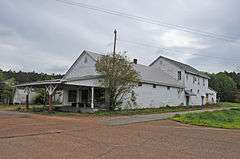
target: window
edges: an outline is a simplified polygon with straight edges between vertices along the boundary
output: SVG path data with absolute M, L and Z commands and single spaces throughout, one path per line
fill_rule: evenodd
M 167 86 L 167 90 L 170 90 L 170 86 Z
M 181 80 L 181 71 L 178 71 L 178 80 Z
M 190 91 L 192 92 L 194 90 L 191 89 Z
M 200 79 L 198 77 L 198 86 L 200 83 Z
M 197 80 L 195 76 L 193 76 L 193 82 L 194 84 Z
M 200 91 L 201 90 L 196 91 L 199 93 Z
M 205 79 L 203 79 L 203 86 L 205 86 Z
M 156 84 L 153 84 L 153 88 L 156 88 Z
M 69 90 L 68 95 L 68 102 L 74 102 L 72 103 L 76 102 L 77 95 L 77 91 L 75 90 Z
M 186 76 L 186 80 L 188 80 L 188 73 Z
M 140 82 L 139 81 L 138 86 L 142 86 L 142 83 Z

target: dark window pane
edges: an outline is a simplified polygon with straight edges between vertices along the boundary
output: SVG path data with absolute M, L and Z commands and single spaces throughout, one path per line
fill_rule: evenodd
M 69 90 L 68 95 L 68 102 L 76 102 L 77 95 L 77 91 L 75 90 Z

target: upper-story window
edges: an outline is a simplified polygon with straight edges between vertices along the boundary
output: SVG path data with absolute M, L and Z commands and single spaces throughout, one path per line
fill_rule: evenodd
M 205 79 L 203 79 L 203 86 L 205 86 Z
M 188 74 L 186 74 L 186 80 L 188 80 Z
M 198 78 L 198 86 L 200 83 L 200 78 Z
M 182 71 L 178 71 L 178 80 L 181 80 L 182 77 L 181 72 Z
M 195 76 L 193 76 L 193 83 L 195 83 L 197 81 Z

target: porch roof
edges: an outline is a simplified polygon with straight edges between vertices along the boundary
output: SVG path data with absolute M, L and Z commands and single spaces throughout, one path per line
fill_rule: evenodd
M 49 85 L 54 84 L 52 85 L 57 84 L 61 84 L 62 83 L 61 79 L 55 79 L 53 80 L 48 80 L 40 81 L 25 83 L 16 85 L 16 87 L 26 87 L 30 86 L 28 87 L 32 86 L 36 86 L 37 87 Z

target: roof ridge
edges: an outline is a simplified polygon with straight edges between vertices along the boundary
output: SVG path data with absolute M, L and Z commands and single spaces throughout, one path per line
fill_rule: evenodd
M 206 74 L 201 71 L 200 71 L 192 66 L 188 64 L 183 63 L 169 58 L 164 56 L 160 55 L 156 60 L 149 65 L 150 66 L 151 66 L 157 61 L 161 58 L 168 60 L 170 62 L 171 62 L 187 72 L 198 75 L 199 76 L 207 78 L 211 78 L 210 77 L 206 75 Z

